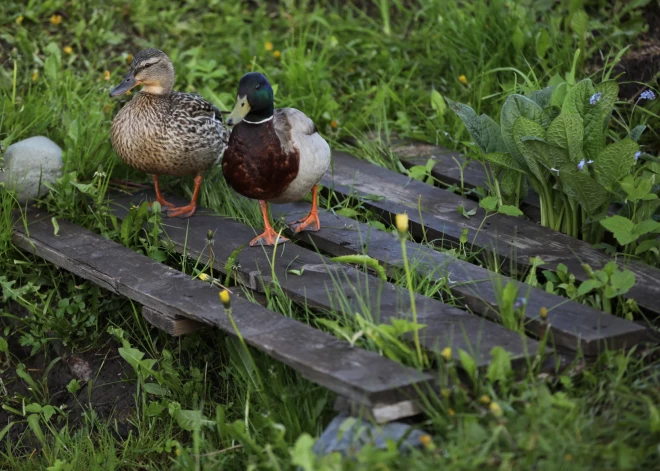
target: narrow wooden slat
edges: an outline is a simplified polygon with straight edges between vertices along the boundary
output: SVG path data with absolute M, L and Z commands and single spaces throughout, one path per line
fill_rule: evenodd
M 333 170 L 325 175 L 322 180 L 323 185 L 333 189 L 339 195 L 361 197 L 365 205 L 387 216 L 407 212 L 410 218 L 412 233 L 419 238 L 426 237 L 444 246 L 457 246 L 464 228 L 468 230 L 468 242 L 474 250 L 483 250 L 498 257 L 500 261 L 505 260 L 512 262 L 515 268 L 526 270 L 530 265 L 530 258 L 538 256 L 546 263 L 543 268 L 555 269 L 562 262 L 579 282 L 588 279 L 582 264 L 587 264 L 594 270 L 603 268 L 612 258 L 594 248 L 589 244 L 540 226 L 528 220 L 496 214 L 492 215 L 484 222 L 485 213 L 476 203 L 449 192 L 408 178 L 402 175 L 360 160 L 342 152 L 333 152 Z M 625 295 L 633 299 L 648 312 L 660 315 L 660 271 L 640 262 L 631 261 L 624 265 L 636 275 L 636 285 Z M 476 214 L 468 219 L 458 212 L 458 206 L 463 206 L 466 211 L 476 210 Z
M 174 317 L 184 317 L 218 328 L 228 335 L 237 335 L 229 317 L 224 311 L 218 297 L 218 290 L 207 283 L 197 280 L 64 220 L 59 220 L 59 233 L 55 236 L 49 214 L 28 209 L 26 217 L 28 225 L 27 232 L 20 222 L 14 226 L 13 241 L 17 246 L 75 274 L 96 283 L 109 291 L 123 295 L 155 311 Z M 237 329 L 248 344 L 291 367 L 310 380 L 355 402 L 370 407 L 380 407 L 414 398 L 430 382 L 430 376 L 349 344 L 310 326 L 276 313 L 233 295 L 232 300 L 232 316 Z
M 142 315 L 150 324 L 172 336 L 181 336 L 198 331 L 206 327 L 206 325 L 188 318 L 171 315 L 170 313 L 165 313 L 157 311 L 147 306 L 142 306 Z
M 239 281 L 252 289 L 259 291 L 275 285 L 273 278 L 286 295 L 295 301 L 321 310 L 336 311 L 348 316 L 358 314 L 377 323 L 389 323 L 394 319 L 411 319 L 412 315 L 407 291 L 355 269 L 336 263 L 317 253 L 291 243 L 280 245 L 276 253 L 272 247 L 247 247 L 247 243 L 255 236 L 255 230 L 238 222 L 217 217 L 200 208 L 194 217 L 187 219 L 165 219 L 163 227 L 167 237 L 177 250 L 205 263 L 209 261 L 211 247 L 207 246 L 206 235 L 210 230 L 214 235 L 213 251 L 216 270 L 225 273 L 225 264 L 235 250 L 244 245 L 234 264 L 238 268 L 234 273 Z M 456 356 L 460 348 L 470 353 L 479 366 L 487 366 L 492 358 L 489 351 L 495 346 L 500 346 L 509 351 L 514 363 L 523 363 L 538 350 L 538 344 L 518 333 L 436 300 L 416 295 L 418 322 L 425 325 L 420 334 L 422 344 L 427 350 L 440 351 L 449 345 Z M 125 217 L 131 203 L 139 203 L 152 194 L 144 192 L 115 198 L 112 211 L 120 220 Z M 182 200 L 167 196 L 174 205 Z
M 519 282 L 413 242 L 407 242 L 406 248 L 412 269 L 421 276 L 440 283 L 449 279 L 448 287 L 454 296 L 460 299 L 473 311 L 499 320 L 498 305 L 498 293 L 509 283 L 515 284 L 520 296 L 526 298 L 525 318 L 527 330 L 541 338 L 549 328 L 554 344 L 574 350 L 581 349 L 587 355 L 596 355 L 606 348 L 623 348 L 632 346 L 649 339 L 649 331 L 640 325 L 596 310 L 588 306 L 574 302 Z M 306 242 L 322 251 L 336 256 L 359 254 L 365 254 L 389 267 L 404 267 L 400 243 L 392 235 L 351 219 L 320 210 L 321 231 L 286 235 Z M 297 203 L 289 205 L 272 205 L 272 215 L 289 220 L 296 220 L 309 211 L 309 203 Z M 543 306 L 549 310 L 547 321 L 540 318 L 540 311 Z

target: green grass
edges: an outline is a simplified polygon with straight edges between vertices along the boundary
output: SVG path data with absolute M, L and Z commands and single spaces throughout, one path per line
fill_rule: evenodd
M 3 147 L 33 135 L 47 135 L 63 148 L 67 174 L 41 204 L 58 217 L 73 221 L 194 276 L 210 271 L 203 263 L 177 255 L 161 240 L 160 218 L 137 210 L 126 232 L 108 214 L 105 194 L 119 179 L 150 184 L 149 178 L 117 161 L 108 139 L 111 119 L 123 103 L 107 94 L 127 70 L 127 55 L 149 46 L 167 51 L 175 64 L 178 90 L 196 91 L 226 111 L 232 107 L 238 80 L 248 70 L 264 71 L 276 87 L 276 105 L 304 109 L 335 149 L 346 149 L 345 138 L 357 138 L 351 154 L 401 172 L 405 171 L 386 145 L 391 134 L 413 137 L 471 153 L 468 136 L 458 118 L 431 97 L 433 90 L 478 111 L 496 115 L 508 93 L 527 90 L 570 70 L 576 48 L 582 48 L 577 78 L 591 75 L 590 62 L 597 55 L 613 57 L 645 27 L 640 1 L 387 0 L 352 2 L 156 2 L 152 0 L 93 2 L 4 2 L 0 18 L 0 141 Z M 0 469 L 38 470 L 119 469 L 292 469 L 309 455 L 311 445 L 332 416 L 333 395 L 280 364 L 232 339 L 211 331 L 174 339 L 147 326 L 137 305 L 16 249 L 11 243 L 10 210 L 17 206 L 10 193 L 0 189 L 0 328 L 0 394 L 12 430 L 0 429 Z M 476 372 L 458 386 L 458 363 L 424 352 L 423 357 L 400 337 L 412 325 L 384 328 L 365 315 L 357 320 L 333 312 L 323 316 L 289 300 L 277 285 L 261 301 L 269 308 L 413 366 L 433 362 L 443 391 L 424 405 L 426 419 L 421 425 L 435 438 L 412 454 L 366 448 L 351 462 L 332 455 L 306 469 L 548 469 L 645 469 L 657 462 L 660 433 L 658 350 L 608 351 L 588 365 L 580 357 L 564 373 L 544 374 L 533 358 L 525 375 L 514 375 L 505 355 L 489 370 Z M 138 371 L 129 378 L 136 399 L 128 437 L 119 438 L 116 417 L 101 417 L 88 406 L 79 421 L 68 409 L 49 416 L 42 408 L 57 401 L 41 370 L 16 377 L 17 366 L 46 355 L 45 365 L 58 357 L 50 347 L 56 340 L 75 352 L 133 347 L 155 361 L 150 376 Z M 262 227 L 257 204 L 233 193 L 216 168 L 205 176 L 201 204 L 252 227 Z M 626 126 L 648 123 L 645 145 L 657 149 L 659 101 L 635 109 L 622 103 L 625 119 L 615 120 L 611 132 L 623 134 Z M 454 302 L 445 284 L 401 270 L 389 270 L 389 280 L 423 295 Z M 331 194 L 320 206 L 391 232 L 392 226 L 354 200 L 342 200 Z M 186 197 L 192 193 L 192 180 L 164 178 L 168 189 Z M 467 242 L 450 254 L 483 265 Z M 587 29 L 581 30 L 576 13 L 584 5 L 589 14 Z M 382 133 L 384 141 L 372 142 L 364 136 Z M 23 386 L 15 396 L 3 392 Z M 497 272 L 496 260 L 484 265 Z M 18 437 L 11 432 L 28 423 Z M 222 284 L 232 282 L 214 273 Z M 519 319 L 508 319 L 514 329 Z

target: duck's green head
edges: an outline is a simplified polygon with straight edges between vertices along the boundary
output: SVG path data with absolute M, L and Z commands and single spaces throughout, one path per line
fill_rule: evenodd
M 175 74 L 173 66 L 168 56 L 163 52 L 157 49 L 150 48 L 140 51 L 133 59 L 130 68 L 120 84 L 111 90 L 110 96 L 118 96 L 126 93 L 138 85 L 143 85 L 143 92 L 160 95 L 171 93 L 175 80 Z
M 235 107 L 227 119 L 227 125 L 235 125 L 242 121 L 254 124 L 258 124 L 272 118 L 274 110 L 274 106 L 273 89 L 265 76 L 260 73 L 253 72 L 244 75 L 239 83 L 237 98 Z

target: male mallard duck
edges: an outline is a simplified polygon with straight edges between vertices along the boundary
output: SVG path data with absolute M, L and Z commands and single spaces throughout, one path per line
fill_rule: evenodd
M 157 200 L 162 206 L 168 207 L 168 216 L 191 217 L 195 212 L 202 179 L 202 173 L 219 160 L 227 146 L 229 130 L 223 125 L 221 111 L 198 95 L 173 91 L 175 76 L 174 68 L 168 56 L 160 50 L 151 48 L 140 51 L 133 59 L 129 71 L 120 84 L 110 92 L 110 96 L 119 96 L 139 85 L 143 86 L 142 90 L 126 105 L 117 114 L 112 124 L 111 133 L 112 146 L 123 161 L 137 169 L 152 174 Z M 178 208 L 164 199 L 160 191 L 159 176 L 164 174 L 177 176 L 196 175 L 193 196 L 189 205 Z
M 274 245 L 278 236 L 270 224 L 267 203 L 289 203 L 299 200 L 311 190 L 313 199 L 311 212 L 304 218 L 292 223 L 295 233 L 308 228 L 315 231 L 321 229 L 317 209 L 317 184 L 330 165 L 331 152 L 328 143 L 318 134 L 315 124 L 303 112 L 292 108 L 274 109 L 273 90 L 265 76 L 260 73 L 248 73 L 240 79 L 236 105 L 227 119 L 227 125 L 234 125 L 222 164 L 224 177 L 233 189 L 246 197 L 259 200 L 266 230 L 250 242 L 250 247 L 264 241 L 265 245 Z M 280 237 L 281 242 L 288 240 Z

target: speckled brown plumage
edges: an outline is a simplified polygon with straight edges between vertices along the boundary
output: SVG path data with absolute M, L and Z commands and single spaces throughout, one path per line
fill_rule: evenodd
M 227 144 L 229 132 L 223 123 L 219 110 L 199 96 L 173 91 L 162 95 L 140 92 L 126 105 L 119 112 L 112 123 L 111 138 L 113 147 L 120 158 L 128 164 L 142 171 L 157 175 L 163 174 L 179 176 L 200 174 L 219 160 L 222 156 Z
M 298 174 L 300 158 L 298 150 L 293 147 L 284 149 L 274 125 L 274 119 L 261 125 L 257 125 L 241 122 L 234 126 L 230 137 L 228 146 L 222 162 L 223 174 L 229 185 L 236 191 L 246 197 L 266 201 L 276 199 L 286 190 Z

